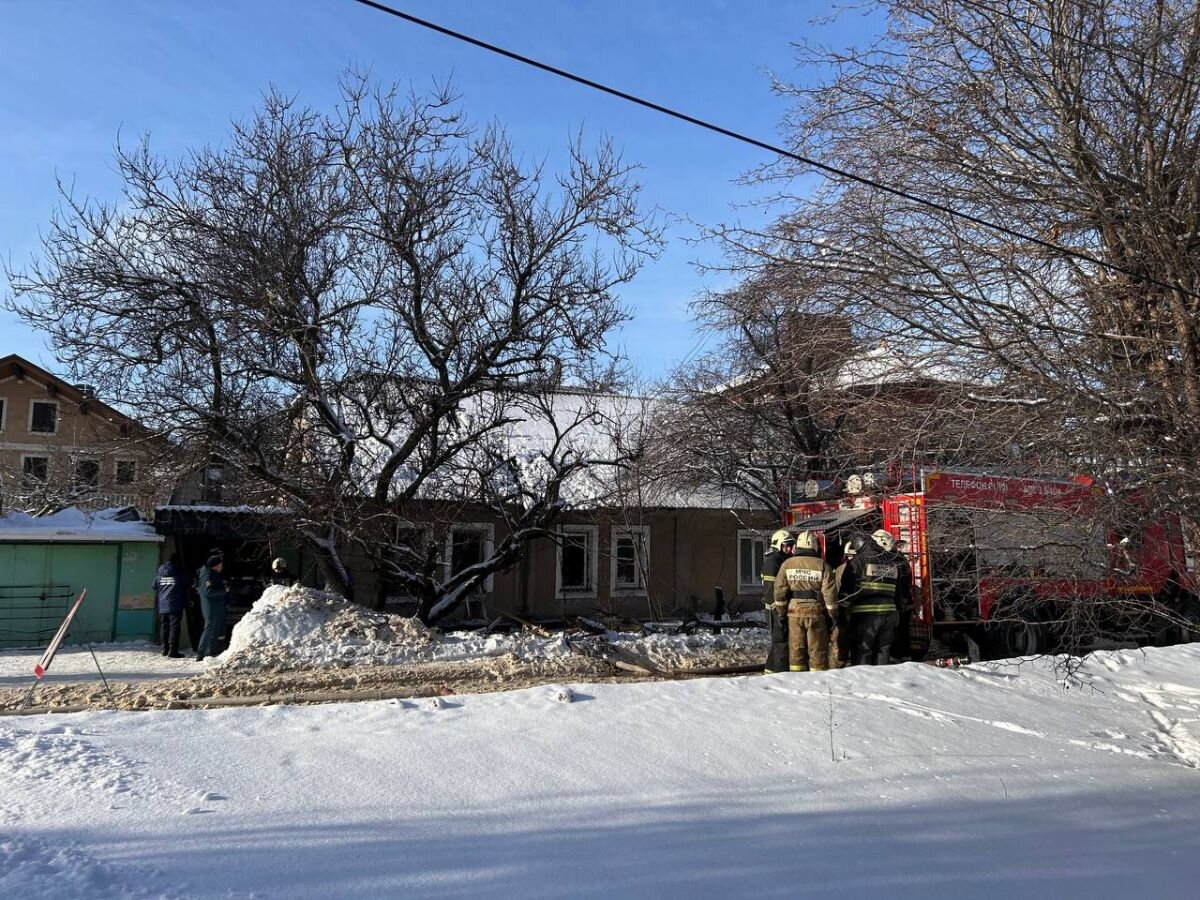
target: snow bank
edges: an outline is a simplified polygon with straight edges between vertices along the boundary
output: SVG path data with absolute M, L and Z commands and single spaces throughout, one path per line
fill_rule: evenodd
M 561 660 L 572 654 L 564 636 L 544 638 L 528 633 L 484 635 L 464 632 L 441 634 L 431 631 L 413 618 L 373 612 L 339 597 L 299 586 L 268 588 L 246 616 L 234 627 L 228 649 L 211 664 L 217 671 L 280 670 L 305 667 L 368 665 L 402 665 L 418 663 L 463 661 L 510 655 L 520 660 Z M 610 635 L 612 641 L 660 666 L 674 668 L 699 655 L 742 649 L 753 654 L 766 647 L 767 635 L 754 631 L 716 635 Z

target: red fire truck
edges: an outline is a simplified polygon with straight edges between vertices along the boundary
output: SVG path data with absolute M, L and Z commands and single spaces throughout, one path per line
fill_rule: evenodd
M 1002 476 L 958 471 L 925 471 L 911 481 L 911 490 L 873 490 L 860 479 L 850 478 L 845 492 L 833 485 L 810 483 L 808 493 L 834 495 L 791 505 L 783 517 L 788 528 L 814 532 L 827 562 L 841 564 L 844 544 L 852 533 L 886 529 L 896 538 L 910 561 L 913 581 L 912 650 L 914 659 L 951 654 L 1001 658 L 1062 650 L 1064 622 L 1079 622 L 1067 604 L 1089 604 L 1096 641 L 1145 644 L 1200 637 L 1150 613 L 1155 601 L 1200 625 L 1195 579 L 1179 521 L 1169 516 L 1137 525 L 1136 533 L 1121 533 L 1103 511 L 1112 508 L 1101 487 L 1084 477 L 1061 480 Z

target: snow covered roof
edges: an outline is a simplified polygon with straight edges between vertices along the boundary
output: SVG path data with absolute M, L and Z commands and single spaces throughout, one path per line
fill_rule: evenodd
M 950 384 L 961 384 L 964 380 L 964 373 L 946 362 L 943 356 L 925 352 L 906 352 L 882 344 L 877 347 L 850 358 L 841 366 L 836 375 L 836 385 L 841 388 L 883 385 L 910 384 L 916 382 L 938 382 Z
M 0 542 L 20 541 L 39 542 L 59 541 L 64 542 L 162 542 L 163 538 L 155 532 L 153 526 L 139 519 L 131 521 L 124 517 L 125 508 L 117 508 L 88 513 L 76 507 L 70 507 L 51 515 L 34 517 L 22 512 L 14 511 L 0 516 Z
M 292 510 L 288 507 L 267 505 L 263 506 L 241 505 L 199 504 L 168 504 L 156 507 L 156 511 L 177 512 L 212 513 L 232 515 L 248 514 L 257 515 L 280 515 L 291 514 Z

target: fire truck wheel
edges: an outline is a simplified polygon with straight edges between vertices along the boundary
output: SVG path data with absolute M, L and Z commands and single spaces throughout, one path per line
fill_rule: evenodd
M 1181 643 L 1200 641 L 1200 600 L 1193 593 L 1184 595 L 1180 605 L 1180 616 L 1189 625 L 1180 629 L 1181 633 Z
M 1046 640 L 1043 629 L 1039 624 L 1018 622 L 1016 623 L 1000 623 L 990 626 L 987 632 L 989 656 L 994 659 L 1004 659 L 1016 657 L 1037 655 L 1045 650 Z

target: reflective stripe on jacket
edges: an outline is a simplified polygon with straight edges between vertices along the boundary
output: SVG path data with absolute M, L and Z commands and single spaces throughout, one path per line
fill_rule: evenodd
M 853 557 L 847 565 L 841 584 L 842 603 L 849 606 L 851 614 L 882 613 L 898 611 L 907 600 L 910 592 L 910 582 L 907 563 L 901 553 L 866 550 Z

